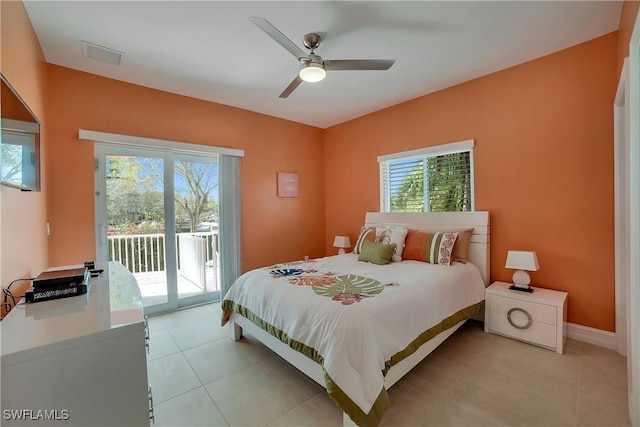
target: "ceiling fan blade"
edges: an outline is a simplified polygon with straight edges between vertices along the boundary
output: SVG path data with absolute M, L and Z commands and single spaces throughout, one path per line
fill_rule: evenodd
M 286 49 L 293 55 L 298 59 L 307 57 L 307 54 L 288 38 L 283 34 L 274 26 L 267 20 L 263 18 L 259 17 L 248 17 L 256 26 L 262 30 L 279 44 Z
M 286 98 L 304 81 L 298 76 L 296 76 L 296 77 L 287 87 L 279 96 L 281 98 Z
M 395 62 L 395 60 L 324 60 L 324 67 L 326 71 L 347 70 L 388 70 Z

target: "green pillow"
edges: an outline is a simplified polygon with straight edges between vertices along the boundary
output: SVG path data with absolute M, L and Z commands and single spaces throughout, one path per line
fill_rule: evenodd
M 380 265 L 389 264 L 396 248 L 396 244 L 389 244 L 375 243 L 368 241 L 364 241 L 358 259 L 360 261 L 364 261 Z

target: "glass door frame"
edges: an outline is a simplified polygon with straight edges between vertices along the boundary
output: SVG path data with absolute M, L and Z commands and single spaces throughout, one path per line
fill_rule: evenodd
M 144 307 L 144 311 L 146 315 L 174 310 L 178 306 L 175 232 L 175 211 L 174 194 L 173 157 L 171 152 L 141 148 L 125 147 L 108 144 L 95 144 L 95 183 L 96 187 L 95 196 L 96 230 L 96 261 L 105 263 L 109 260 L 108 249 L 107 226 L 107 205 L 106 201 L 107 191 L 106 179 L 107 181 L 106 158 L 110 155 L 116 155 L 162 159 L 163 163 L 164 197 L 165 261 L 167 302 Z
M 174 166 L 176 161 L 182 161 L 198 163 L 206 163 L 218 165 L 218 188 L 220 188 L 219 157 L 217 154 L 199 155 L 175 152 L 177 153 L 170 153 L 171 161 L 172 185 L 172 200 L 175 200 L 175 178 Z M 217 290 L 212 292 L 199 294 L 181 298 L 177 292 L 177 307 L 179 308 L 197 304 L 216 301 L 220 300 L 220 282 L 217 278 Z M 220 264 L 218 263 L 214 273 L 220 278 Z M 175 202 L 174 205 L 174 220 L 173 227 L 175 231 Z M 218 219 L 218 234 L 220 229 L 220 222 Z M 218 251 L 220 248 L 219 239 L 218 241 Z M 218 194 L 218 202 L 220 202 L 220 198 Z M 177 263 L 177 259 L 173 261 Z M 211 255 L 215 256 L 215 253 Z
M 217 291 L 179 298 L 178 289 L 178 281 L 175 209 L 175 174 L 174 169 L 175 161 L 188 161 L 202 163 L 214 163 L 219 165 L 219 155 L 215 153 L 192 154 L 180 152 L 179 150 L 155 150 L 150 148 L 126 146 L 104 143 L 96 143 L 94 148 L 95 160 L 95 215 L 96 261 L 105 263 L 109 260 L 107 229 L 107 181 L 106 158 L 110 155 L 115 155 L 161 159 L 163 163 L 164 195 L 165 261 L 167 296 L 167 302 L 144 307 L 145 315 L 170 311 L 187 306 L 220 300 L 219 282 Z M 220 174 L 218 168 L 218 186 L 220 186 Z M 214 274 L 220 275 L 217 270 Z

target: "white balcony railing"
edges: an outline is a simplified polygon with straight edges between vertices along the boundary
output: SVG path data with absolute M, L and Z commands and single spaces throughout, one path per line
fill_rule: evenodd
M 205 292 L 212 290 L 207 288 L 207 281 L 206 276 L 210 275 L 212 269 L 215 278 L 218 266 L 217 258 L 218 236 L 218 231 L 208 232 L 180 233 L 176 235 L 177 262 L 179 275 L 192 282 Z M 126 266 L 133 274 L 142 273 L 161 272 L 165 271 L 165 239 L 164 234 L 136 234 L 108 236 L 109 256 L 109 261 L 118 261 Z M 212 282 L 209 286 L 213 285 L 217 288 Z
M 108 236 L 109 260 L 118 261 L 125 265 L 129 271 L 133 273 L 165 271 L 165 241 L 164 234 L 137 234 L 135 235 L 114 235 Z M 198 256 L 195 262 L 217 267 L 217 253 L 218 235 L 217 231 L 207 232 L 177 233 L 176 240 L 178 270 L 182 269 L 181 263 L 186 263 L 185 253 L 181 255 L 181 251 L 188 252 L 193 256 Z M 200 238 L 204 246 L 203 250 L 195 251 L 186 247 L 187 242 L 193 241 L 193 237 Z M 186 246 L 181 250 L 181 244 Z
M 138 234 L 136 235 L 116 235 L 108 236 L 109 260 L 118 261 L 125 265 L 134 275 L 140 286 L 144 307 L 166 303 L 168 296 L 165 267 L 165 241 L 164 234 Z M 218 230 L 210 232 L 178 233 L 176 236 L 177 262 L 178 269 L 177 282 L 178 297 L 183 298 L 218 291 L 219 276 L 218 261 Z

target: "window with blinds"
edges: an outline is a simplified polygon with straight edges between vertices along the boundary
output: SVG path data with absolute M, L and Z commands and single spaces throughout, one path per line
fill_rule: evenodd
M 441 212 L 474 211 L 473 162 L 473 139 L 444 145 L 379 157 L 380 168 L 381 212 Z

